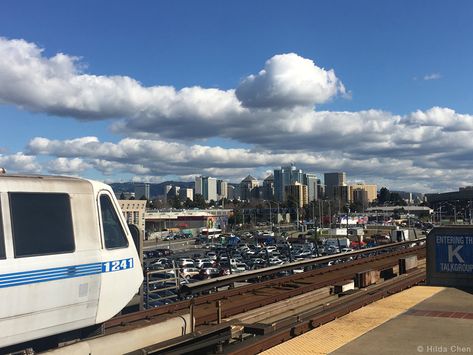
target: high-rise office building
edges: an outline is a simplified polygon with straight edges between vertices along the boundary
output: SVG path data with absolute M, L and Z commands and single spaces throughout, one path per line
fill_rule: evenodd
M 173 186 L 171 185 L 165 185 L 164 188 L 163 194 L 165 202 L 166 200 L 167 202 L 168 198 L 172 197 L 173 196 L 169 196 L 169 192 L 172 190 Z
M 366 195 L 366 203 L 370 203 L 374 201 L 377 197 L 377 185 L 372 184 L 356 183 L 350 185 L 350 201 L 353 202 L 357 202 L 355 196 L 356 192 L 358 195 L 356 196 L 364 196 Z M 361 190 L 367 192 L 365 193 L 367 194 L 362 194 L 358 191 Z
M 227 197 L 229 200 L 233 200 L 233 199 L 237 198 L 237 196 L 235 192 L 235 187 L 231 185 L 227 185 Z
M 148 200 L 150 199 L 150 184 L 148 183 L 135 183 L 134 186 L 135 194 L 135 198 L 139 200 L 144 198 Z
M 285 201 L 285 186 L 293 185 L 297 182 L 304 185 L 304 174 L 301 169 L 298 169 L 293 165 L 290 166 L 282 167 L 279 169 L 274 170 L 274 179 L 275 199 L 278 201 Z
M 300 208 L 308 204 L 308 190 L 307 186 L 302 184 L 296 181 L 293 185 L 289 185 L 285 186 L 285 193 L 286 199 L 289 203 L 293 203 L 297 204 Z
M 178 186 L 166 185 L 164 190 L 165 194 L 164 196 L 166 201 L 172 201 L 175 197 L 179 197 L 180 195 L 180 187 Z
M 274 199 L 274 178 L 273 174 L 270 174 L 269 176 L 264 179 L 263 183 L 262 194 L 262 198 L 265 200 L 270 200 L 270 201 Z
M 186 201 L 188 197 L 192 202 L 193 200 L 193 189 L 189 188 L 181 188 L 179 191 L 179 197 L 181 201 Z
M 258 190 L 259 185 L 258 181 L 253 177 L 249 174 L 247 177 L 240 182 L 240 190 L 241 198 L 242 200 L 246 200 L 248 201 L 252 199 L 257 199 L 259 196 L 259 188 Z
M 322 184 L 320 179 L 317 179 L 317 195 L 318 199 L 323 199 L 324 195 L 325 197 L 325 192 L 324 185 Z
M 331 200 L 335 200 L 335 196 L 337 193 L 336 188 L 340 186 L 346 186 L 346 173 L 344 172 L 337 172 L 333 173 L 325 173 L 324 176 L 324 180 L 326 197 Z M 338 194 L 339 196 L 339 191 Z
M 346 205 L 350 202 L 350 191 L 349 186 L 346 186 L 340 185 L 338 186 L 334 186 L 333 189 L 334 194 L 333 197 L 334 204 L 335 208 L 339 211 Z
M 315 174 L 311 174 L 307 173 L 308 174 L 303 174 L 305 175 L 304 184 L 307 185 L 308 193 L 308 200 L 309 202 L 319 200 L 318 193 L 320 185 L 320 181 Z
M 206 202 L 210 202 L 211 200 L 216 201 L 218 200 L 217 195 L 217 181 L 215 178 L 200 176 L 199 176 L 195 178 L 195 193 L 197 194 L 201 194 L 204 198 Z
M 361 205 L 364 211 L 368 206 L 369 202 L 368 201 L 368 192 L 365 190 L 360 188 L 356 188 L 356 189 L 351 190 L 351 195 L 352 201 L 350 202 Z
M 222 180 L 217 180 L 217 196 L 218 200 L 224 199 L 228 198 L 228 193 L 227 188 L 228 190 L 228 184 L 226 181 Z

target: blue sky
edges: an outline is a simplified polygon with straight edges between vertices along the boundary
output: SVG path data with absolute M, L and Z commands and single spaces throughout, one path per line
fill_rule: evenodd
M 426 191 L 452 189 L 472 183 L 469 134 L 473 126 L 473 96 L 471 92 L 473 45 L 473 3 L 466 1 L 402 1 L 390 2 L 368 1 L 257 1 L 224 2 L 220 1 L 142 1 L 84 1 L 72 3 L 55 1 L 3 1 L 0 5 L 0 35 L 3 39 L 3 61 L 0 65 L 0 163 L 11 171 L 73 174 L 110 181 L 128 179 L 158 181 L 171 177 L 191 179 L 193 174 L 208 174 L 236 181 L 251 172 L 261 179 L 271 169 L 292 161 L 306 170 L 317 172 L 346 170 L 350 180 L 361 180 L 395 188 Z M 78 58 L 59 70 L 52 73 L 64 86 L 64 96 L 56 87 L 42 86 L 47 77 L 34 77 L 51 66 L 50 59 L 59 53 Z M 114 84 L 112 89 L 135 97 L 130 103 L 108 91 L 103 95 L 102 86 L 84 89 L 72 79 L 70 74 L 110 79 Z M 161 104 L 161 91 L 144 100 L 141 88 L 173 87 L 178 94 Z M 271 58 L 275 71 L 252 82 L 249 76 L 257 77 Z M 43 51 L 16 51 L 18 39 Z M 128 77 L 141 84 L 130 88 L 116 77 Z M 32 59 L 20 77 L 16 65 L 23 63 L 24 58 Z M 201 88 L 180 96 L 180 90 L 194 87 Z M 28 75 L 32 76 L 30 90 L 25 91 Z M 317 95 L 310 94 L 315 87 L 323 90 Z M 304 66 L 305 60 L 313 61 L 313 67 Z M 166 160 L 175 155 L 177 163 Z M 227 99 L 228 104 L 213 110 Z M 291 52 L 295 56 L 277 57 Z M 329 78 L 331 68 L 336 78 Z

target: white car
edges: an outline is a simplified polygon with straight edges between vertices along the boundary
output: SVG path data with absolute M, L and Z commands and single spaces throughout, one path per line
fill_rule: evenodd
M 236 263 L 238 264 L 231 265 L 232 271 L 235 272 L 240 273 L 238 272 L 243 272 L 247 270 L 247 265 L 243 263 Z
M 180 271 L 181 278 L 182 277 L 186 279 L 192 278 L 194 276 L 199 274 L 200 270 L 196 268 L 182 268 Z
M 207 252 L 206 254 L 207 258 L 211 259 L 212 260 L 216 260 L 217 258 L 217 254 L 214 252 Z
M 179 259 L 178 265 L 182 268 L 183 267 L 194 267 L 194 261 L 191 259 Z
M 281 259 L 277 258 L 270 258 L 269 261 L 270 265 L 273 266 L 278 265 L 282 265 L 284 263 Z

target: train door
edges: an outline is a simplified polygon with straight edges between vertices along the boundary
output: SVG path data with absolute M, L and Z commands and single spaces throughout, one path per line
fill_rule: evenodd
M 120 209 L 115 199 L 110 192 L 106 190 L 101 190 L 98 195 L 98 199 L 97 203 L 101 225 L 102 241 L 102 257 L 103 269 L 100 296 L 99 310 L 97 316 L 97 322 L 101 322 L 112 317 L 121 310 L 117 305 L 126 305 L 138 291 L 143 277 L 139 258 L 130 233 L 126 225 Z

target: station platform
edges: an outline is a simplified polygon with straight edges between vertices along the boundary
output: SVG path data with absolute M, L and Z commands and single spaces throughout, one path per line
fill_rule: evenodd
M 262 353 L 268 355 L 311 354 L 358 355 L 364 354 L 430 354 L 434 353 L 451 354 L 473 354 L 473 293 L 454 288 L 420 286 L 416 286 L 371 304 L 268 350 Z

